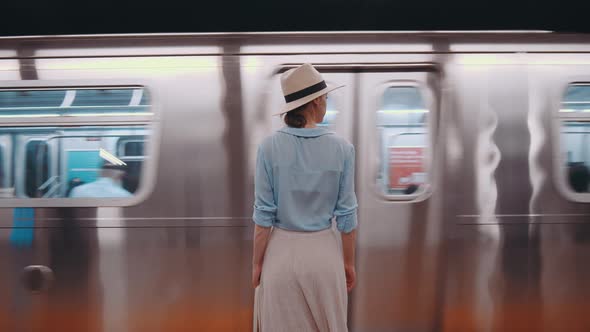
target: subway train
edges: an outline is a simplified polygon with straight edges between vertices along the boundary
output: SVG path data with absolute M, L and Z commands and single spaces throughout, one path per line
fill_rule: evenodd
M 303 63 L 313 63 L 328 82 L 346 85 L 330 94 L 323 126 L 354 143 L 356 151 L 356 191 L 359 203 L 359 224 L 357 242 L 357 287 L 349 294 L 348 321 L 349 331 L 590 331 L 590 322 L 590 210 L 590 36 L 539 31 L 428 31 L 420 32 L 322 32 L 34 36 L 0 37 L 0 331 L 251 331 L 254 293 L 251 284 L 253 177 L 257 146 L 263 138 L 285 125 L 280 117 L 272 116 L 284 103 L 279 82 L 280 74 Z M 108 191 L 81 198 L 71 193 L 84 186 L 105 180 L 129 195 L 110 195 Z M 120 165 L 117 171 L 107 171 L 106 164 Z

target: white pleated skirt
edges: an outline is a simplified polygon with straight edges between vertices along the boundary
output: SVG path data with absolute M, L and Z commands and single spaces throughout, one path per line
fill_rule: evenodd
M 326 230 L 315 232 L 296 232 L 273 228 L 265 254 L 260 284 L 255 291 L 254 331 L 270 332 L 321 331 L 347 331 L 347 299 L 346 282 L 341 247 L 338 238 L 338 232 L 331 228 Z

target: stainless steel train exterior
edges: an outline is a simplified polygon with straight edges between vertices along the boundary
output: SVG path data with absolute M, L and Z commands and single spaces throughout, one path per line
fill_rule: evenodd
M 325 125 L 351 141 L 356 147 L 356 188 L 359 204 L 357 270 L 358 284 L 349 297 L 349 330 L 360 331 L 590 331 L 590 222 L 590 194 L 570 188 L 568 172 L 572 164 L 584 164 L 587 130 L 585 83 L 590 81 L 590 36 L 541 32 L 346 32 L 338 33 L 258 33 L 4 37 L 0 39 L 0 112 L 0 146 L 7 152 L 2 160 L 4 181 L 0 207 L 0 331 L 247 331 L 252 329 L 253 290 L 251 284 L 253 170 L 258 142 L 280 126 L 280 119 L 271 117 L 281 104 L 278 74 L 306 61 L 315 65 L 329 81 L 347 85 L 328 99 L 332 102 Z M 86 144 L 102 140 L 119 159 L 125 160 L 107 137 L 137 137 L 146 143 L 139 188 L 132 199 L 103 198 L 81 199 L 67 198 L 64 187 L 65 157 L 45 168 L 40 179 L 27 180 L 23 139 L 10 139 L 10 131 L 43 141 L 34 131 L 50 127 L 62 137 L 71 131 Z M 145 106 L 149 111 L 90 114 L 86 117 L 38 114 L 39 106 L 25 117 L 17 106 L 2 106 L 2 92 L 66 91 L 56 107 L 67 108 L 72 102 L 71 90 L 132 89 L 127 106 Z M 133 133 L 100 135 L 84 132 L 91 126 L 105 128 L 143 126 Z M 52 142 L 43 151 L 65 156 L 65 145 Z M 393 183 L 393 179 L 417 183 L 418 191 L 407 191 Z M 417 153 L 417 159 L 404 165 L 394 156 Z M 151 101 L 141 104 L 136 94 L 148 92 Z M 38 153 L 29 166 L 39 171 Z M 18 224 L 24 208 L 28 223 Z M 400 166 L 413 176 L 399 173 Z

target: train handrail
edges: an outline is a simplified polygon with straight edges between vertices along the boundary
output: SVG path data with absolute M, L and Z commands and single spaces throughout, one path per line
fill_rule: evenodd
M 43 190 L 53 183 L 54 182 L 60 177 L 56 175 L 52 176 L 48 179 L 36 189 L 39 190 Z
M 62 186 L 62 183 L 58 182 L 57 181 L 56 185 L 52 186 L 47 192 L 47 193 L 43 195 L 43 198 L 50 197 Z

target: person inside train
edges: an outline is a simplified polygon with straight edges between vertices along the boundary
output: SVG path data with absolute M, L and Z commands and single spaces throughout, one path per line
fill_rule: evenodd
M 588 184 L 590 180 L 590 173 L 587 167 L 582 163 L 570 163 L 568 171 L 568 175 L 571 188 L 576 192 L 588 192 Z
M 124 165 L 116 165 L 106 162 L 103 165 L 97 180 L 90 183 L 80 185 L 72 189 L 70 193 L 70 197 L 75 198 L 103 197 L 116 198 L 130 197 L 133 195 L 122 187 L 122 180 L 125 175 L 126 170 Z
M 72 190 L 76 187 L 84 184 L 84 183 L 80 178 L 76 177 L 76 178 L 71 179 L 69 183 L 68 182 L 68 186 L 65 197 L 70 197 L 70 194 Z
M 419 186 L 415 184 L 411 184 L 403 190 L 405 195 L 409 195 L 413 194 L 418 190 Z
M 283 120 L 287 125 L 262 141 L 258 149 L 255 174 L 254 233 L 252 282 L 255 289 L 255 324 L 259 322 L 261 331 L 347 331 L 347 291 L 351 291 L 356 282 L 355 259 L 355 240 L 357 224 L 357 201 L 354 189 L 354 175 L 355 153 L 353 145 L 324 128 L 318 126 L 325 116 L 328 92 L 341 86 L 328 86 L 319 72 L 308 63 L 283 73 L 280 81 L 287 105 L 277 115 L 284 115 Z M 338 243 L 336 229 L 341 233 L 342 247 Z M 335 217 L 336 228 L 332 228 L 332 221 Z

